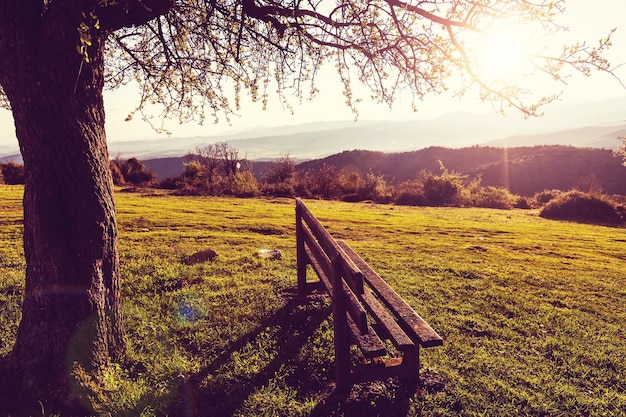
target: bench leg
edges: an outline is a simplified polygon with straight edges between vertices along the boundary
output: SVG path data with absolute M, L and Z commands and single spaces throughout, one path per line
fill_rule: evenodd
M 350 345 L 350 341 L 346 319 L 345 312 L 333 312 L 334 341 L 335 355 L 335 371 L 336 387 L 339 392 L 345 392 L 349 391 L 352 385 L 351 374 Z
M 403 353 L 402 365 L 404 377 L 406 378 L 407 383 L 412 384 L 419 384 L 419 369 L 420 365 L 419 360 L 419 345 L 417 345 L 413 348 L 405 351 Z
M 342 289 L 343 281 L 338 260 L 340 254 L 336 253 L 333 257 L 332 261 L 333 267 L 332 285 L 333 291 L 333 302 L 332 300 L 335 356 L 335 373 L 337 388 L 339 392 L 348 392 L 352 386 L 351 375 L 350 347 L 351 343 L 347 318 L 347 311 L 345 303 L 344 294 Z
M 296 211 L 296 252 L 297 274 L 297 278 L 298 294 L 300 298 L 304 298 L 307 294 L 306 283 L 307 261 L 307 256 L 305 252 L 305 244 L 303 234 L 304 234 L 302 220 L 298 208 Z

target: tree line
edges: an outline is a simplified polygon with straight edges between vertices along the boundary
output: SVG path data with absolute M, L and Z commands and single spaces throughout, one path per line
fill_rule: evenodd
M 331 163 L 307 164 L 305 169 L 298 169 L 295 162 L 287 155 L 268 165 L 264 172 L 255 176 L 253 172 L 253 162 L 239 155 L 239 150 L 226 143 L 215 143 L 188 152 L 182 175 L 157 181 L 155 173 L 136 158 L 124 160 L 118 158 L 110 161 L 115 185 L 135 187 L 153 187 L 173 190 L 178 195 L 191 195 L 249 197 L 297 197 L 341 200 L 350 202 L 365 201 L 415 206 L 438 206 L 477 207 L 503 209 L 541 207 L 567 190 L 549 189 L 529 195 L 517 195 L 504 186 L 484 185 L 481 174 L 472 176 L 449 170 L 440 160 L 438 172 L 422 168 L 413 178 L 393 183 L 383 174 L 370 171 L 365 174 L 355 171 L 340 170 Z M 594 195 L 602 195 L 603 191 L 591 182 L 585 188 L 582 184 L 577 190 Z M 619 206 L 624 204 L 624 196 L 606 196 Z
M 239 150 L 226 143 L 216 143 L 194 149 L 187 154 L 182 175 L 158 181 L 155 173 L 137 158 L 123 159 L 118 157 L 110 161 L 113 181 L 116 186 L 124 187 L 169 189 L 180 195 L 226 196 L 241 197 L 297 197 L 342 200 L 347 202 L 370 201 L 377 203 L 391 203 L 399 205 L 424 206 L 480 207 L 501 209 L 542 207 L 567 190 L 547 189 L 530 196 L 513 194 L 507 187 L 483 184 L 481 175 L 473 176 L 450 171 L 439 160 L 439 172 L 423 169 L 413 178 L 392 184 L 383 174 L 370 171 L 364 174 L 337 169 L 332 163 L 325 162 L 315 165 L 309 165 L 303 170 L 298 170 L 295 162 L 287 155 L 274 162 L 257 178 L 253 172 L 253 162 L 239 155 Z M 24 166 L 14 162 L 0 163 L 0 183 L 11 184 L 24 184 Z M 602 197 L 614 202 L 623 212 L 624 196 L 613 195 Z M 587 188 L 577 190 L 594 195 L 603 195 L 602 190 L 589 183 Z

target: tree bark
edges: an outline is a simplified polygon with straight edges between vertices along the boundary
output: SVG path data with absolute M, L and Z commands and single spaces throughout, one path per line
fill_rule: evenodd
M 16 386 L 25 388 L 32 398 L 56 408 L 68 406 L 76 408 L 81 396 L 72 374 L 79 367 L 89 372 L 107 367 L 111 358 L 119 358 L 125 350 L 120 304 L 119 269 L 114 199 L 104 126 L 103 83 L 104 66 L 103 61 L 105 34 L 94 31 L 88 49 L 90 62 L 85 62 L 76 49 L 79 44 L 77 29 L 84 17 L 74 2 L 56 3 L 60 6 L 48 10 L 40 18 L 24 7 L 22 18 L 41 22 L 39 27 L 15 25 L 2 31 L 1 49 L 0 81 L 10 101 L 26 173 L 24 196 L 24 248 L 27 267 L 22 317 L 9 363 L 18 377 Z

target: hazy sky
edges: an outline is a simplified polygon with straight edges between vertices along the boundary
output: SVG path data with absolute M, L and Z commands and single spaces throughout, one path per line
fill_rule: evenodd
M 331 120 L 350 120 L 355 117 L 345 106 L 336 75 L 331 71 L 326 71 L 318 86 L 322 90 L 314 101 L 296 107 L 296 114 L 292 115 L 284 110 L 275 100 L 271 101 L 267 111 L 262 111 L 259 104 L 247 104 L 247 98 L 241 98 L 244 106 L 241 117 L 233 116 L 230 127 L 225 121 L 215 125 L 209 121 L 203 126 L 191 124 L 180 125 L 173 120 L 165 125 L 175 137 L 223 134 L 227 140 L 228 135 L 257 126 L 274 126 Z M 599 0 L 592 2 L 584 0 L 566 0 L 566 13 L 559 18 L 559 22 L 570 28 L 570 32 L 558 35 L 561 42 L 587 41 L 592 46 L 613 28 L 618 28 L 613 38 L 613 46 L 608 55 L 615 66 L 626 62 L 626 25 L 623 18 L 626 14 L 626 0 Z M 469 93 L 460 100 L 447 95 L 426 97 L 425 101 L 418 103 L 419 113 L 413 113 L 410 108 L 411 98 L 399 99 L 391 111 L 386 105 L 363 104 L 359 107 L 360 119 L 406 119 L 427 118 L 458 110 L 485 112 L 492 111 L 488 103 L 480 104 L 476 98 L 476 93 Z M 128 123 L 124 121 L 129 112 L 133 110 L 138 100 L 132 86 L 125 90 L 105 93 L 105 102 L 107 118 L 107 135 L 109 141 L 166 137 L 164 134 L 158 135 L 138 117 Z M 626 90 L 622 89 L 618 82 L 606 74 L 596 74 L 589 78 L 574 74 L 565 87 L 555 83 L 533 86 L 533 90 L 543 93 L 563 91 L 562 103 L 620 97 L 626 96 Z M 9 111 L 0 110 L 0 146 L 17 146 L 12 117 Z M 626 65 L 615 70 L 626 83 Z M 519 114 L 512 111 L 507 117 L 521 118 Z M 550 107 L 546 107 L 545 118 L 550 118 Z M 363 93 L 363 97 L 368 97 L 367 93 Z

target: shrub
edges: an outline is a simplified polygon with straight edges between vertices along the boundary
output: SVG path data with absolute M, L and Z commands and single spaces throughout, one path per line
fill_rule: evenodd
M 452 176 L 446 175 L 436 176 L 432 175 L 424 179 L 423 183 L 424 193 L 424 197 L 427 204 L 433 206 L 437 206 L 452 205 L 461 187 L 457 178 Z
M 402 182 L 395 187 L 393 200 L 395 204 L 413 206 L 422 206 L 427 204 L 423 194 L 423 182 L 418 179 L 414 179 L 414 180 Z
M 257 182 L 252 172 L 248 171 L 237 171 L 232 178 L 230 182 L 230 186 L 229 193 L 237 197 L 254 197 L 259 195 L 259 187 Z
M 347 194 L 343 195 L 342 200 L 342 201 L 346 202 L 350 202 L 354 203 L 355 202 L 359 202 L 363 201 L 363 199 L 360 194 L 354 193 L 350 193 L 352 194 Z
M 184 181 L 182 177 L 182 175 L 175 177 L 166 177 L 164 180 L 160 182 L 159 187 L 160 188 L 168 190 L 174 190 L 179 189 L 184 187 Z
M 541 207 L 562 194 L 563 192 L 560 190 L 552 189 L 554 190 L 545 190 L 535 194 L 532 199 L 533 203 L 532 205 L 537 208 Z
M 262 189 L 262 194 L 266 196 L 277 197 L 283 197 L 287 198 L 294 197 L 296 194 L 294 184 L 284 182 L 275 184 L 267 183 L 263 184 Z
M 477 192 L 472 194 L 472 206 L 477 207 L 500 209 L 511 209 L 516 201 L 516 197 L 507 190 L 508 189 L 492 186 L 488 186 L 486 187 L 481 187 Z
M 397 195 L 395 199 L 394 203 L 398 205 L 415 206 L 421 206 L 426 205 L 426 201 L 423 195 L 417 192 L 405 191 Z
M 531 203 L 527 197 L 521 196 L 520 195 L 515 203 L 514 207 L 516 208 L 523 209 L 530 209 L 531 207 Z
M 464 204 L 474 207 L 501 209 L 511 209 L 516 203 L 518 198 L 514 195 L 506 188 L 491 186 L 482 186 L 482 178 L 479 174 L 467 187 L 462 187 L 460 191 L 463 197 Z
M 360 198 L 357 195 L 365 183 L 358 172 L 350 172 L 352 173 L 342 175 L 342 179 L 341 184 L 342 191 L 347 197 L 356 201 Z
M 552 219 L 577 221 L 587 223 L 616 224 L 623 223 L 624 220 L 617 209 L 614 203 L 604 196 L 590 194 L 575 190 L 562 194 L 545 205 L 540 212 L 541 217 Z

